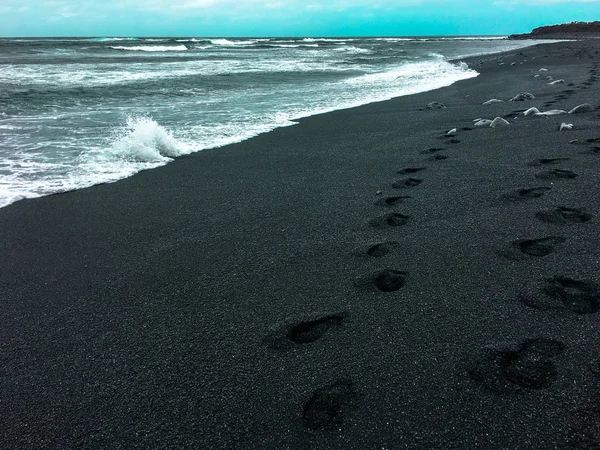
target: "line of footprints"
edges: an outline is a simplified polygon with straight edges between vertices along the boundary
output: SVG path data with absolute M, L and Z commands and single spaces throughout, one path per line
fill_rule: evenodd
M 480 355 L 468 371 L 469 377 L 483 387 L 496 392 L 512 392 L 541 389 L 550 385 L 558 375 L 554 360 L 566 350 L 565 345 L 555 339 L 538 338 L 524 341 L 511 348 L 491 349 Z M 593 282 L 562 276 L 554 276 L 529 285 L 519 298 L 523 305 L 540 311 L 565 310 L 575 314 L 591 314 L 600 311 L 600 287 Z M 314 391 L 304 403 L 301 416 L 304 427 L 310 430 L 341 430 L 355 406 L 358 396 L 353 382 L 348 379 L 341 379 Z M 286 322 L 274 326 L 264 340 L 269 348 L 279 351 L 288 351 L 303 345 L 314 343 L 333 330 L 342 326 L 348 315 L 347 311 L 325 315 L 316 315 L 300 322 Z M 547 256 L 567 240 L 564 236 L 553 236 L 517 240 L 496 252 L 500 256 L 514 261 Z M 354 281 L 357 287 L 387 293 L 401 289 L 407 281 L 408 272 L 392 268 L 384 268 Z M 537 219 L 550 224 L 559 225 L 583 224 L 593 218 L 582 208 L 560 206 L 554 209 L 541 211 L 534 215 Z M 568 161 L 568 157 L 541 158 L 529 163 L 530 167 L 545 168 L 534 176 L 541 180 L 573 180 L 578 174 L 563 168 L 552 168 Z M 403 178 L 390 184 L 393 189 L 403 190 L 416 188 L 424 182 L 419 177 L 426 167 L 409 167 L 397 171 Z M 501 201 L 512 202 L 530 201 L 548 193 L 552 188 L 545 186 L 534 186 L 507 193 L 501 197 Z M 355 254 L 366 257 L 380 258 L 396 250 L 400 244 L 395 241 L 384 241 L 355 250 Z M 411 217 L 395 211 L 370 219 L 369 225 L 376 228 L 398 227 L 406 225 Z M 394 208 L 412 198 L 403 194 L 378 198 L 374 204 L 379 207 Z M 421 152 L 427 161 L 443 161 L 449 158 L 444 147 L 432 147 Z M 591 145 L 591 152 L 600 154 L 600 138 L 570 142 L 579 145 Z M 447 144 L 460 144 L 455 132 L 437 137 Z M 593 66 L 593 75 L 586 84 L 595 81 L 597 66 Z M 470 131 L 472 127 L 463 127 L 461 131 Z

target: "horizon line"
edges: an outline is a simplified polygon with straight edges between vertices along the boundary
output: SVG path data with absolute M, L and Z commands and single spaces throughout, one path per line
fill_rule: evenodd
M 65 38 L 78 39 L 103 38 L 188 38 L 211 39 L 304 39 L 308 38 L 321 39 L 349 39 L 362 38 L 366 39 L 373 38 L 419 38 L 452 37 L 507 37 L 516 33 L 505 33 L 501 34 L 458 34 L 436 35 L 317 35 L 295 36 L 278 35 L 266 36 L 256 36 L 252 35 L 242 36 L 232 36 L 220 35 L 210 36 L 188 35 L 84 35 L 28 36 L 0 36 L 0 39 L 37 39 L 41 38 L 52 39 L 61 39 Z

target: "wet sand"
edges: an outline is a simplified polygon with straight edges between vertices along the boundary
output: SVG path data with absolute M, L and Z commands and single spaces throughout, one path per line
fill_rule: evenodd
M 590 448 L 600 447 L 600 208 L 600 41 L 549 44 L 467 60 L 481 75 L 438 90 L 304 119 L 296 126 L 279 129 L 239 144 L 182 157 L 170 164 L 111 184 L 13 204 L 0 210 L 0 448 L 70 448 L 509 449 Z M 554 116 L 523 116 L 527 108 L 570 110 L 588 102 L 594 111 Z M 509 126 L 474 127 L 474 119 L 507 119 Z M 530 101 L 507 101 L 523 91 L 535 95 Z M 446 108 L 426 109 L 435 100 Z M 559 132 L 561 122 L 574 128 Z M 493 97 L 504 101 L 484 106 Z

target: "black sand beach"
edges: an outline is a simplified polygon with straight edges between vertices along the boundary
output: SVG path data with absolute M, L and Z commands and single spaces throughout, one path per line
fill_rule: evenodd
M 600 182 L 600 44 L 599 40 L 541 45 L 503 55 L 490 55 L 468 61 L 482 75 L 439 90 L 304 119 L 297 126 L 279 129 L 239 144 L 182 157 L 168 165 L 112 184 L 16 203 L 0 210 L 0 449 L 46 448 L 385 449 L 530 449 L 600 448 Z M 569 110 L 584 102 L 594 106 L 594 112 L 543 117 L 519 114 L 527 108 Z M 506 117 L 509 127 L 473 127 L 475 118 Z M 520 92 L 531 92 L 535 100 L 508 102 Z M 445 109 L 423 109 L 432 101 L 443 102 Z M 574 124 L 571 130 L 559 131 L 560 123 Z M 504 102 L 482 106 L 493 97 Z M 443 137 L 453 127 L 457 135 Z

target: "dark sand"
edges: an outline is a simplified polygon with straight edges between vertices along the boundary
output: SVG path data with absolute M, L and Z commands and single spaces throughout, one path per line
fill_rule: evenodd
M 65 194 L 18 202 L 0 210 L 0 448 L 377 449 L 516 449 L 599 448 L 600 444 L 600 175 L 600 41 L 541 45 L 508 54 L 500 67 L 497 54 L 470 60 L 481 76 L 439 90 L 314 117 L 236 145 L 180 158 L 167 166 L 114 183 Z M 520 117 L 514 111 L 532 107 L 569 109 L 587 101 L 597 110 L 576 116 Z M 508 117 L 510 127 L 468 129 L 476 118 Z M 536 100 L 506 102 L 522 91 L 534 93 Z M 422 110 L 431 101 L 444 102 L 447 109 Z M 549 87 L 544 77 L 550 75 L 567 83 Z M 574 123 L 574 130 L 558 132 L 560 122 Z M 452 128 L 459 128 L 455 138 L 438 138 Z M 491 98 L 505 99 L 503 103 L 481 106 Z M 542 67 L 550 69 L 539 78 L 532 77 Z

